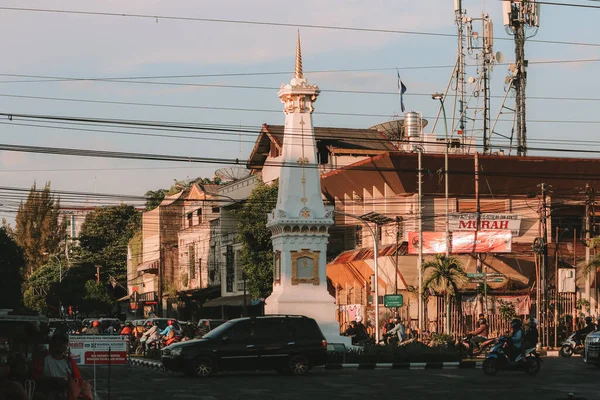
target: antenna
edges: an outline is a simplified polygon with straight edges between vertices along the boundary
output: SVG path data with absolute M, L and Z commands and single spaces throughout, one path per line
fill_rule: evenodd
M 522 156 L 527 155 L 526 126 L 526 115 L 525 92 L 527 76 L 526 69 L 528 63 L 525 58 L 524 47 L 526 39 L 535 36 L 539 27 L 540 19 L 540 4 L 534 0 L 512 0 L 503 2 L 503 17 L 505 29 L 509 35 L 514 36 L 515 50 L 515 66 L 512 70 L 511 85 L 515 92 L 515 105 L 517 140 L 517 155 Z

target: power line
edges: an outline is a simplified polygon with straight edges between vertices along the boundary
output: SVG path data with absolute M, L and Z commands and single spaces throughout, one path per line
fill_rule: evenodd
M 324 29 L 333 30 L 378 33 L 414 35 L 436 37 L 443 37 L 456 38 L 457 34 L 434 32 L 424 32 L 376 28 L 354 27 L 327 25 L 288 23 L 275 22 L 269 21 L 259 21 L 224 19 L 192 17 L 141 14 L 133 13 L 117 13 L 52 9 L 13 7 L 0 7 L 0 10 L 10 11 L 29 12 L 62 14 L 83 15 L 128 18 L 137 18 L 157 20 L 159 19 L 170 20 L 233 24 L 264 26 L 290 27 L 297 28 Z M 590 43 L 563 41 L 537 40 L 528 40 L 528 42 L 533 42 L 549 44 L 570 45 L 600 47 L 600 43 Z M 511 38 L 499 37 L 494 40 L 512 40 Z M 554 5 L 561 5 L 556 3 L 550 3 Z

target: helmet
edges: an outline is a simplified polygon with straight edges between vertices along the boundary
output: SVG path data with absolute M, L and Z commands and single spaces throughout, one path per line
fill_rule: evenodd
M 522 324 L 522 321 L 520 319 L 516 318 L 514 318 L 511 322 L 511 327 L 512 327 L 516 329 L 521 328 Z
M 92 324 L 93 327 L 98 327 L 100 326 L 100 322 L 98 320 L 94 320 Z
M 355 321 L 358 323 L 362 322 L 363 319 L 362 316 L 356 316 Z
M 586 325 L 587 324 L 591 324 L 592 322 L 592 318 L 589 316 L 585 318 Z
M 170 326 L 172 326 L 174 323 L 174 321 L 172 320 L 168 320 L 167 324 Z
M 399 323 L 400 321 L 401 320 L 397 317 L 395 317 L 393 321 L 395 323 Z

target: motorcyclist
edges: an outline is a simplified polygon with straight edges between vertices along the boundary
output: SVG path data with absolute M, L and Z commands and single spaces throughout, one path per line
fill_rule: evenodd
M 368 335 L 367 330 L 365 326 L 362 321 L 364 321 L 363 320 L 362 316 L 358 316 L 355 318 L 356 324 L 356 332 L 355 339 L 357 343 L 364 341 L 368 339 Z
M 510 336 L 508 342 L 508 349 L 507 353 L 511 362 L 515 361 L 517 357 L 522 351 L 524 335 L 522 327 L 522 322 L 519 318 L 514 318 L 511 322 L 511 331 Z
M 585 318 L 585 320 L 586 326 L 583 328 L 576 331 L 575 338 L 576 344 L 579 346 L 583 341 L 588 334 L 595 331 L 596 327 L 594 323 L 593 324 L 593 319 L 589 316 Z
M 536 346 L 539 340 L 539 333 L 537 327 L 537 319 L 531 317 L 529 321 L 529 325 L 525 334 L 524 339 L 524 343 L 523 350 L 530 349 Z
M 393 329 L 395 325 L 393 321 L 394 321 L 394 318 L 390 317 L 388 321 L 384 326 L 383 331 L 384 335 L 388 333 L 386 332 L 389 332 L 389 330 Z
M 400 319 L 395 317 L 393 321 L 395 325 L 391 330 L 387 331 L 386 335 L 388 336 L 397 335 L 398 339 L 398 344 L 402 343 L 405 337 L 405 328 Z
M 155 320 L 149 329 L 144 333 L 140 339 L 140 341 L 144 346 L 145 350 L 148 350 L 150 344 L 158 340 L 159 338 L 159 329 L 158 324 Z
M 92 323 L 92 327 L 88 329 L 87 330 L 85 333 L 87 335 L 99 335 L 100 333 L 100 323 L 98 320 L 94 320 Z
M 489 326 L 485 318 L 484 314 L 479 314 L 478 325 L 477 329 L 473 331 L 467 334 L 474 336 L 470 339 L 478 348 L 480 344 L 488 340 Z
M 357 322 L 355 321 L 351 321 L 349 326 L 348 327 L 341 335 L 346 336 L 352 338 L 352 344 L 355 344 L 355 339 L 357 332 Z

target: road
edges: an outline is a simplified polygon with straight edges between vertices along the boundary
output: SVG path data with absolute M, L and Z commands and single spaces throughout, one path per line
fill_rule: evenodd
M 429 370 L 315 370 L 305 377 L 280 376 L 269 372 L 245 373 L 227 373 L 204 379 L 187 378 L 181 375 L 135 366 L 114 367 L 111 371 L 111 394 L 108 396 L 108 375 L 106 369 L 97 368 L 96 385 L 99 400 L 112 399 L 116 400 L 189 399 L 211 400 L 218 399 L 263 400 L 278 399 L 324 399 L 411 398 L 428 400 L 453 399 L 467 400 L 474 399 L 498 400 L 513 399 L 543 400 L 566 399 L 570 392 L 575 394 L 575 399 L 600 400 L 600 368 L 584 364 L 580 356 L 569 359 L 546 358 L 538 377 L 530 377 L 521 372 L 502 372 L 495 377 L 486 377 L 480 369 Z M 82 371 L 86 377 L 92 378 L 93 371 L 84 367 Z

